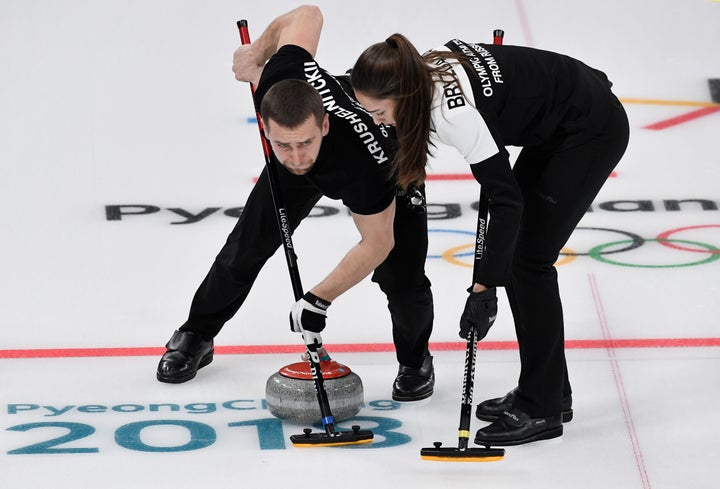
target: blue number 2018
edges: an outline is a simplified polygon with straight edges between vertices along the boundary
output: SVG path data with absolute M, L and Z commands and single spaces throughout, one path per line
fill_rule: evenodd
M 185 420 L 151 420 L 125 424 L 115 431 L 114 438 L 117 445 L 129 450 L 145 452 L 178 452 L 202 449 L 214 444 L 218 437 L 214 428 L 204 423 Z M 98 447 L 68 447 L 63 445 L 89 437 L 96 432 L 94 427 L 83 423 L 69 422 L 38 422 L 18 425 L 7 428 L 8 431 L 26 432 L 35 429 L 62 429 L 68 432 L 50 439 L 8 451 L 7 454 L 20 455 L 38 454 L 99 453 Z M 394 430 L 403 424 L 397 420 L 390 418 L 367 416 L 359 416 L 345 422 L 348 423 L 370 423 L 376 425 L 370 429 L 383 440 L 375 440 L 372 444 L 356 446 L 364 448 L 383 448 L 405 444 L 411 441 L 410 437 Z M 255 426 L 261 450 L 277 450 L 286 448 L 281 420 L 274 418 L 267 418 L 229 423 L 229 427 L 238 427 Z M 157 426 L 170 427 L 177 427 L 187 432 L 188 441 L 182 444 L 157 446 L 144 441 L 141 435 L 143 431 Z

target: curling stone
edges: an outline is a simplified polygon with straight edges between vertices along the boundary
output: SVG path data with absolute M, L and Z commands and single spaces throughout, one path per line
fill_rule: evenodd
M 299 362 L 285 366 L 269 377 L 267 381 L 265 398 L 268 409 L 276 417 L 301 424 L 320 423 L 322 418 L 313 379 L 308 362 Z M 333 360 L 325 360 L 320 362 L 320 366 L 331 412 L 336 422 L 351 418 L 358 413 L 363 403 L 363 388 L 361 378 L 347 367 Z

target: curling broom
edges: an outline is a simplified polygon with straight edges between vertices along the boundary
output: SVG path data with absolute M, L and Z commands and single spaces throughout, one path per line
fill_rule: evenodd
M 313 433 L 311 428 L 306 428 L 302 434 L 289 436 L 292 444 L 299 447 L 311 447 L 349 445 L 365 443 L 370 443 L 375 436 L 371 430 L 361 430 L 359 426 L 353 426 L 351 431 L 336 431 L 325 387 L 316 346 L 306 345 L 308 350 L 308 360 L 319 404 L 324 432 Z M 263 136 L 261 116 L 256 114 L 272 196 L 287 262 L 294 294 L 297 301 L 303 297 L 303 291 L 289 229 L 282 223 L 285 219 L 285 210 L 279 185 L 277 171 L 270 158 L 271 152 L 270 144 Z M 250 40 L 247 21 L 240 19 L 237 23 L 242 45 L 250 44 Z M 251 93 L 255 94 L 255 87 L 250 83 Z
M 503 460 L 505 449 L 488 447 L 478 448 L 469 448 L 468 444 L 470 432 L 470 427 L 477 346 L 477 331 L 473 326 L 468 333 L 466 347 L 465 366 L 463 384 L 463 389 L 457 447 L 442 447 L 442 442 L 434 442 L 434 448 L 421 448 L 421 456 L 422 460 L 453 462 L 489 462 Z M 477 236 L 484 236 L 487 228 L 488 210 L 488 204 L 486 196 L 481 191 L 479 202 L 477 230 Z M 475 258 L 476 263 L 484 257 L 484 241 L 476 247 Z M 502 44 L 504 32 L 499 29 L 493 32 L 494 44 Z

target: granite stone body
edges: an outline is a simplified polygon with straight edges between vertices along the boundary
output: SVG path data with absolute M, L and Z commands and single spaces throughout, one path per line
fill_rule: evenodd
M 268 378 L 266 385 L 266 393 L 265 397 L 268 410 L 275 416 L 281 419 L 301 424 L 316 423 L 321 423 L 321 414 L 314 384 L 308 362 L 301 362 L 285 366 Z M 363 387 L 361 378 L 347 367 L 332 360 L 319 362 L 331 411 L 335 422 L 351 418 L 358 413 L 363 403 Z

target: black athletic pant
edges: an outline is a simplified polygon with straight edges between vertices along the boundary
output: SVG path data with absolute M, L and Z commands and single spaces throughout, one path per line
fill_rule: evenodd
M 513 170 L 523 194 L 525 207 L 513 260 L 510 283 L 506 289 L 513 315 L 520 352 L 521 370 L 519 381 L 519 394 L 515 406 L 533 417 L 549 417 L 560 413 L 562 397 L 571 394 L 564 351 L 564 324 L 555 263 L 561 250 L 625 151 L 629 136 L 628 120 L 622 105 L 618 101 L 604 128 L 584 144 L 566 149 L 558 149 L 560 144 L 524 148 L 518 157 Z
M 206 277 L 195 293 L 187 320 L 179 330 L 199 332 L 206 341 L 214 338 L 225 324 L 239 310 L 264 264 L 276 251 L 281 244 L 274 205 L 272 201 L 267 173 L 265 168 L 248 198 L 241 215 Z M 373 278 L 386 295 L 393 325 L 393 334 L 398 362 L 418 369 L 428 352 L 428 343 L 433 321 L 433 304 L 429 281 L 425 275 L 424 268 L 428 244 L 426 215 L 413 212 L 407 205 L 407 196 L 396 197 L 397 210 L 394 223 L 395 245 L 389 256 L 375 271 Z M 306 178 L 290 174 L 284 168 L 278 167 L 278 174 L 282 195 L 292 230 L 307 216 L 322 195 Z
M 420 368 L 426 355 L 429 354 L 428 345 L 433 323 L 433 299 L 430 282 L 425 273 L 424 267 L 428 249 L 427 212 L 417 213 L 417 208 L 409 205 L 408 197 L 404 195 L 396 197 L 396 213 L 394 223 L 395 246 L 385 261 L 377 267 L 372 277 L 372 281 L 378 284 L 387 297 L 392 323 L 393 337 L 398 363 L 413 368 Z M 420 190 L 424 196 L 424 185 Z

